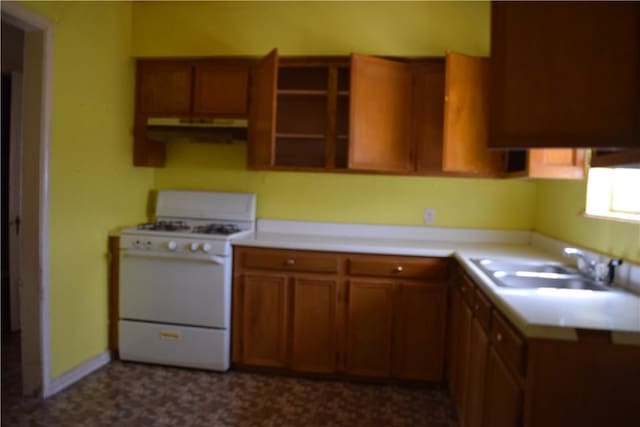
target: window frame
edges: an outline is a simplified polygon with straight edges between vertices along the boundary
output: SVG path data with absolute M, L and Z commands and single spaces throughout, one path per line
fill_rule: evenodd
M 635 190 L 639 192 L 638 199 L 640 201 L 640 169 L 616 168 L 590 168 L 588 174 L 587 182 L 586 205 L 584 213 L 584 217 L 640 224 L 640 205 L 637 211 L 626 211 L 616 210 L 613 205 L 614 201 L 614 194 L 618 192 L 617 196 L 620 197 L 621 186 L 616 186 L 616 179 L 620 179 L 618 171 L 623 170 L 627 173 L 632 173 L 637 175 L 638 186 Z M 634 191 L 633 187 L 624 187 L 629 191 Z

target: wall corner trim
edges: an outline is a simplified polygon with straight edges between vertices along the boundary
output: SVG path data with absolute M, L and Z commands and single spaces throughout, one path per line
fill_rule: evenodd
M 44 390 L 43 397 L 46 398 L 50 397 L 75 383 L 99 369 L 105 366 L 111 362 L 112 356 L 110 351 L 106 351 L 86 361 L 80 365 L 64 373 L 58 377 L 50 381 L 49 385 Z

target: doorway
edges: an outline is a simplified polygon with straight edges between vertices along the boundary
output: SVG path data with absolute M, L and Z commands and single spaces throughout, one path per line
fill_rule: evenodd
M 5 168 L 5 133 L 9 132 L 9 171 L 16 165 L 20 171 L 19 175 L 22 188 L 17 188 L 9 182 L 8 193 L 2 181 L 3 207 L 12 208 L 12 197 L 17 197 L 21 208 L 20 214 L 16 215 L 11 211 L 3 212 L 3 237 L 6 232 L 10 240 L 18 228 L 21 244 L 17 250 L 11 249 L 7 251 L 10 257 L 17 255 L 20 261 L 18 270 L 19 302 L 11 310 L 11 291 L 9 295 L 9 315 L 14 317 L 13 321 L 9 318 L 9 331 L 17 322 L 21 331 L 18 357 L 21 367 L 21 391 L 23 395 L 47 397 L 50 393 L 49 268 L 49 210 L 48 175 L 50 120 L 51 113 L 52 23 L 45 18 L 13 2 L 1 2 L 3 34 L 2 59 L 3 71 L 5 65 L 5 41 L 4 26 L 9 25 L 21 31 L 23 36 L 20 85 L 12 71 L 8 77 L 3 72 L 2 87 L 3 172 Z M 14 143 L 17 130 L 20 143 L 20 156 L 15 161 Z M 3 281 L 16 277 L 12 271 L 6 276 L 3 262 Z M 5 117 L 5 101 L 12 105 L 10 116 Z M 16 101 L 21 101 L 19 108 L 14 108 Z M 14 126 L 17 114 L 19 126 Z M 10 201 L 5 205 L 5 193 Z M 13 122 L 9 129 L 5 129 L 9 122 Z M 3 378 L 5 368 L 3 356 Z
M 1 128 L 1 246 L 2 256 L 1 260 L 2 346 L 2 400 L 18 398 L 23 394 L 22 379 L 22 361 L 20 323 L 20 260 L 21 244 L 20 240 L 21 210 L 22 144 L 21 137 L 22 73 L 24 42 L 24 31 L 3 21 L 2 26 Z

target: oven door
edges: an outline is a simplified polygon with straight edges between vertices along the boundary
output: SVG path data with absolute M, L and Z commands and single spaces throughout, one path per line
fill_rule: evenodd
M 206 327 L 228 329 L 230 324 L 231 257 L 222 257 L 200 254 L 156 252 L 147 250 L 121 249 L 120 255 L 120 319 Z

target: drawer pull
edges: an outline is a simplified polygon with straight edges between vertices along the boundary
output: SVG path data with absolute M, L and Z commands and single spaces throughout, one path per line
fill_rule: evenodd
M 403 268 L 402 266 L 398 266 L 393 270 L 395 274 L 396 273 L 400 273 L 403 272 Z
M 501 333 L 497 333 L 496 336 L 496 340 L 497 342 L 501 342 L 503 337 L 502 338 L 502 334 Z
M 287 265 L 292 266 L 296 264 L 295 259 L 288 259 L 286 262 Z

